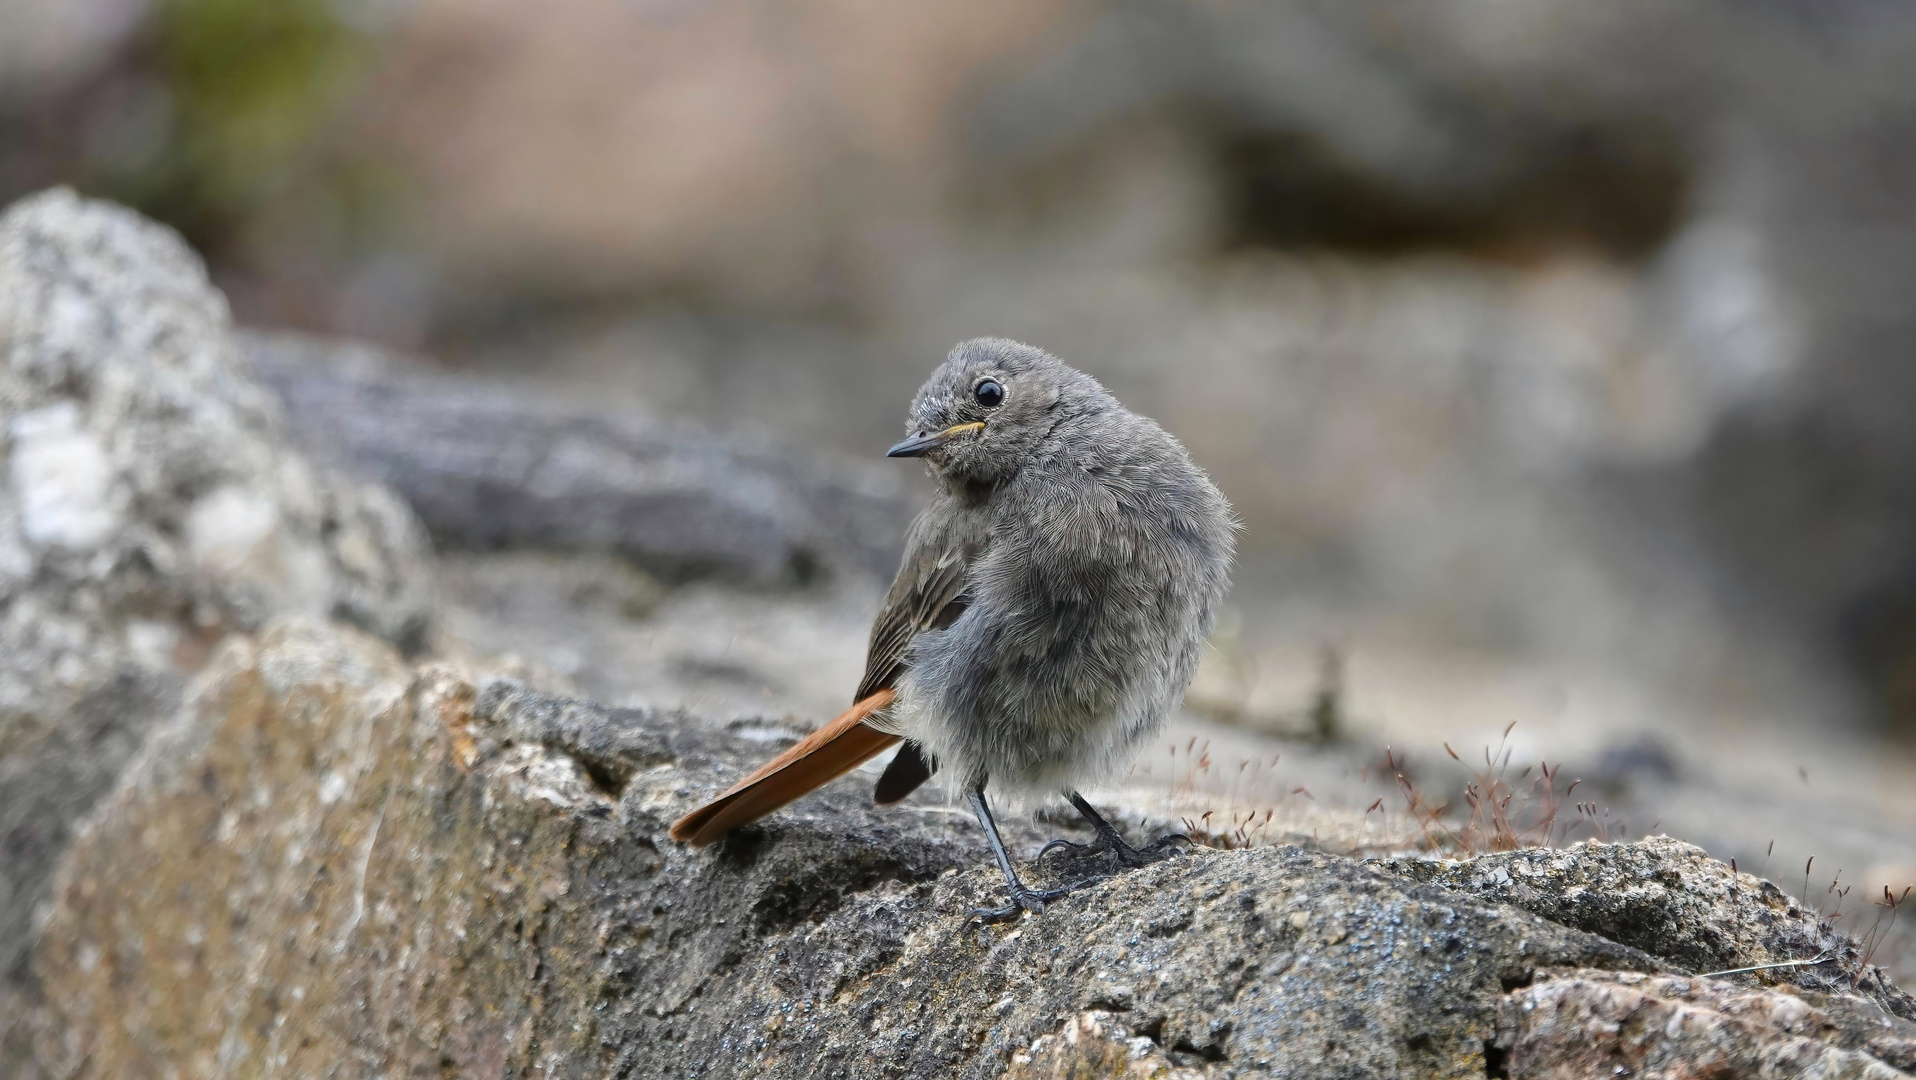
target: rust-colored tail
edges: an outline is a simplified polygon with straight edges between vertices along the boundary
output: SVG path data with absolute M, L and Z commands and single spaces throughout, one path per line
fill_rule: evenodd
M 881 732 L 862 721 L 893 702 L 895 690 L 883 689 L 858 702 L 849 710 L 781 754 L 712 801 L 684 816 L 671 827 L 669 834 L 673 840 L 704 846 L 715 842 L 737 828 L 761 818 L 860 765 L 899 740 L 899 736 Z

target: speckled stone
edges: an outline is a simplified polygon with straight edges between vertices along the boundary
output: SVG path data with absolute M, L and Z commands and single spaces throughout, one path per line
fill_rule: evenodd
M 1512 1077 L 1549 1032 L 1514 1019 L 1566 977 L 1665 1004 L 1694 952 L 1650 934 L 1628 943 L 1570 925 L 1580 902 L 1565 890 L 1555 919 L 1500 899 L 1469 876 L 1512 857 L 1415 867 L 1281 847 L 1193 854 L 1106 879 L 1007 927 L 967 923 L 964 913 L 1000 888 L 973 827 L 935 800 L 879 812 L 861 783 L 839 783 L 711 850 L 689 851 L 665 840 L 667 823 L 794 734 L 766 721 L 720 725 L 681 713 L 609 709 L 442 667 L 414 670 L 378 641 L 307 622 L 229 644 L 180 716 L 163 728 L 68 857 L 36 960 L 56 1021 L 41 1045 L 46 1071 L 80 1076 L 357 1075 L 748 1077 L 1082 1076 Z M 1594 880 L 1654 857 L 1664 904 L 1700 903 L 1723 926 L 1760 921 L 1761 889 L 1727 890 L 1671 841 L 1546 852 L 1553 880 Z M 1830 996 L 1815 1008 L 1843 1023 L 1791 1032 L 1745 1009 L 1750 1041 L 1804 1037 L 1883 1070 L 1858 1025 L 1902 1023 L 1866 996 Z M 1728 980 L 1690 979 L 1712 993 L 1782 993 Z M 1761 960 L 1731 938 L 1729 960 Z

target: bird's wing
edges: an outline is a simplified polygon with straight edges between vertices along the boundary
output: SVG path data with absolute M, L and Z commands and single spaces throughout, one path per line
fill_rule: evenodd
M 924 631 L 949 626 L 969 603 L 965 594 L 970 570 L 985 546 L 986 537 L 965 535 L 957 530 L 942 530 L 940 535 L 909 538 L 929 542 L 911 543 L 872 629 L 865 672 L 854 698 L 860 701 L 880 690 L 892 687 L 905 668 L 910 641 Z M 933 531 L 914 527 L 913 534 Z
M 894 684 L 907 665 L 910 640 L 925 630 L 948 626 L 963 610 L 969 569 L 982 551 L 988 534 L 959 529 L 949 516 L 926 513 L 915 522 L 907 538 L 906 554 L 872 631 L 866 670 L 853 707 L 716 798 L 676 822 L 669 831 L 673 839 L 701 846 L 715 842 L 736 829 L 778 809 L 843 774 L 900 741 L 900 737 L 873 726 L 866 721 L 894 701 Z M 879 783 L 878 800 L 887 805 L 902 798 L 936 771 L 914 745 L 907 745 Z

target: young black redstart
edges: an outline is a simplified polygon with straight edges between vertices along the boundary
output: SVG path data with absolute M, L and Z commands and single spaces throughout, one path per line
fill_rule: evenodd
M 1154 422 L 1125 410 L 1098 382 L 1039 349 L 1004 339 L 982 338 L 959 344 L 918 392 L 907 420 L 908 438 L 890 449 L 888 457 L 923 457 L 940 487 L 908 532 L 903 561 L 872 629 L 867 665 L 853 708 L 672 827 L 672 838 L 704 846 L 904 742 L 875 787 L 879 805 L 895 804 L 940 769 L 966 794 L 1010 887 L 1010 904 L 973 913 L 990 921 L 1035 913 L 1069 889 L 1030 889 L 1013 868 L 984 795 L 987 787 L 1024 797 L 1064 795 L 1098 834 L 1089 850 L 1136 866 L 1156 856 L 1129 846 L 1075 789 L 1120 770 L 1177 705 L 1197 666 L 1227 581 L 1235 527 L 1229 504 L 1177 441 Z

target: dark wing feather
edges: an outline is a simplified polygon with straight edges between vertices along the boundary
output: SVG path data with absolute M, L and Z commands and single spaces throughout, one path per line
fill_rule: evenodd
M 905 668 L 910 641 L 924 631 L 947 625 L 962 611 L 969 569 L 983 549 L 983 542 L 950 535 L 934 538 L 945 542 L 911 545 L 872 629 L 866 671 L 853 700 L 862 700 L 882 689 L 891 688 Z
M 970 603 L 966 592 L 970 570 L 986 545 L 987 535 L 965 535 L 946 518 L 944 530 L 933 532 L 929 515 L 917 522 L 907 540 L 907 552 L 873 627 L 865 673 L 855 700 L 862 700 L 879 691 L 891 689 L 908 665 L 909 646 L 918 633 L 950 626 Z M 938 766 L 916 743 L 906 741 L 877 784 L 873 798 L 882 806 L 899 802 L 934 774 Z

